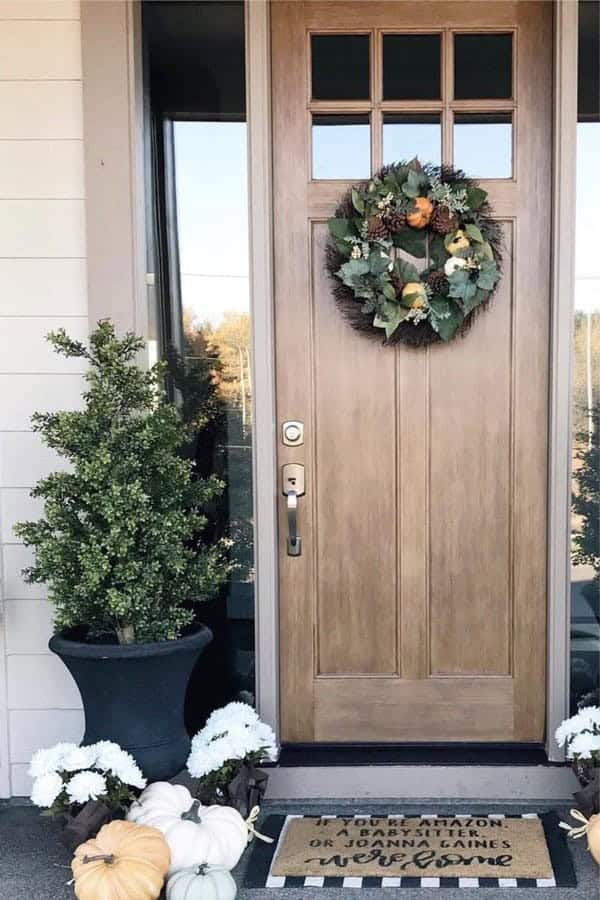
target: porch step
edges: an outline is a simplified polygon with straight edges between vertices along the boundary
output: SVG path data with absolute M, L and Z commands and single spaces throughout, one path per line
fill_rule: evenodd
M 570 802 L 573 791 L 577 789 L 577 781 L 570 768 L 550 765 L 439 766 L 392 765 L 384 766 L 275 766 L 269 769 L 267 798 L 271 800 L 287 800 L 387 798 L 430 801 L 449 800 L 453 799 L 516 802 L 542 800 L 566 804 Z

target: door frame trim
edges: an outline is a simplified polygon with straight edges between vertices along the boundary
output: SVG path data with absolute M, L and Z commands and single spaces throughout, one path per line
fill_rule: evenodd
M 254 412 L 253 463 L 255 534 L 255 649 L 257 706 L 261 717 L 269 723 L 279 736 L 279 664 L 277 478 L 277 431 L 275 397 L 274 289 L 272 173 L 271 63 L 270 44 L 270 0 L 245 0 L 246 44 L 246 111 L 248 126 L 249 227 L 250 245 L 250 286 L 253 356 Z
M 554 6 L 554 105 L 552 231 L 551 257 L 554 261 L 551 285 L 551 315 L 548 489 L 548 563 L 547 680 L 546 749 L 550 760 L 559 761 L 565 757 L 554 741 L 554 730 L 569 713 L 570 631 L 570 572 L 572 428 L 571 404 L 575 271 L 575 237 L 572 225 L 573 198 L 576 194 L 577 98 L 578 62 L 578 4 L 569 0 L 558 0 Z
M 272 171 L 270 33 L 270 0 L 245 0 L 251 259 L 251 290 L 255 393 L 254 494 L 256 525 L 256 643 L 258 708 L 262 716 L 278 731 L 279 711 L 279 658 L 278 614 L 276 421 L 275 417 Z M 570 386 L 575 244 L 569 222 L 575 178 L 576 130 L 577 4 L 567 0 L 554 0 L 554 168 L 552 256 L 555 261 L 552 277 L 552 318 L 549 451 L 547 751 L 550 759 L 561 759 L 551 737 L 568 709 L 570 481 L 571 455 L 570 416 Z M 95 110 L 104 86 L 104 68 L 94 65 L 94 53 L 104 52 L 115 36 L 121 39 L 120 49 L 127 52 L 130 65 L 122 67 L 123 105 L 103 107 L 103 131 L 126 127 L 129 140 L 123 142 L 111 161 L 129 187 L 130 204 L 122 204 L 122 181 L 110 181 L 86 158 L 87 222 L 106 221 L 107 208 L 136 236 L 120 248 L 134 273 L 133 286 L 116 294 L 105 289 L 108 276 L 114 288 L 114 273 L 106 271 L 106 243 L 99 232 L 88 243 L 90 319 L 113 315 L 119 322 L 147 333 L 145 310 L 148 289 L 143 274 L 145 219 L 143 201 L 143 94 L 141 87 L 142 55 L 139 39 L 139 0 L 129 0 L 102 5 L 115 10 L 126 5 L 127 15 L 115 15 L 111 33 L 90 27 L 95 3 L 82 2 L 82 27 L 86 32 L 82 50 L 85 77 L 83 106 L 86 123 L 94 121 Z M 102 135 L 93 129 L 86 137 L 86 146 L 103 147 Z

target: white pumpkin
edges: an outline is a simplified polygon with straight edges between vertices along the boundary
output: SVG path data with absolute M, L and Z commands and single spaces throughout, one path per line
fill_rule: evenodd
M 238 811 L 230 807 L 216 805 L 205 807 L 195 800 L 185 786 L 171 784 L 167 782 L 156 782 L 147 787 L 129 810 L 128 819 L 139 824 L 155 827 L 163 833 L 171 851 L 171 863 L 169 874 L 188 868 L 204 864 L 222 866 L 229 870 L 233 869 L 239 860 L 248 842 L 248 826 Z
M 169 878 L 166 891 L 166 900 L 234 900 L 237 893 L 237 887 L 233 878 L 227 869 L 221 866 L 215 866 L 201 865 L 179 871 Z

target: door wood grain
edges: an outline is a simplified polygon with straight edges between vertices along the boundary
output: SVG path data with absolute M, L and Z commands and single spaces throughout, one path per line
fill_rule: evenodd
M 278 448 L 279 466 L 292 462 L 305 465 L 306 494 L 298 501 L 302 556 L 287 556 L 285 500 L 280 496 L 280 651 L 282 740 L 289 742 L 334 741 L 540 741 L 544 738 L 546 591 L 546 509 L 550 264 L 552 3 L 546 2 L 276 2 L 272 2 L 272 31 L 277 419 L 305 422 L 304 445 Z M 324 265 L 327 221 L 350 182 L 311 179 L 311 118 L 313 114 L 361 113 L 370 115 L 372 172 L 381 165 L 383 113 L 439 111 L 444 161 L 453 162 L 452 117 L 458 112 L 506 112 L 513 121 L 513 177 L 483 181 L 504 232 L 504 272 L 497 294 L 464 338 L 425 349 L 383 347 L 352 330 L 337 311 Z M 382 33 L 428 31 L 442 34 L 442 98 L 438 101 L 382 101 Z M 310 32 L 369 33 L 371 51 L 371 100 L 312 101 L 310 86 Z M 513 32 L 513 96 L 504 100 L 453 100 L 453 32 Z

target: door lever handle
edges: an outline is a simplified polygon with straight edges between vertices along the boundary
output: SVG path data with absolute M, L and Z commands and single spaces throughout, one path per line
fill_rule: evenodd
M 297 513 L 298 509 L 298 497 L 304 495 L 305 489 L 304 466 L 299 464 L 287 464 L 282 467 L 282 493 L 287 497 L 287 522 L 288 526 L 287 547 L 288 556 L 300 556 L 302 551 L 302 540 L 298 533 Z
M 298 536 L 297 529 L 297 516 L 298 496 L 294 491 L 290 491 L 287 496 L 287 513 L 288 525 L 287 552 L 289 556 L 301 556 L 302 539 Z

